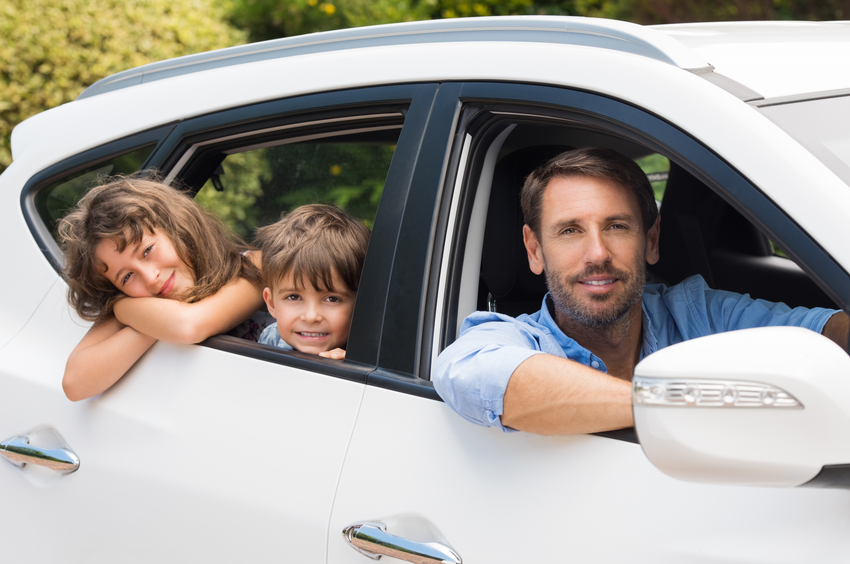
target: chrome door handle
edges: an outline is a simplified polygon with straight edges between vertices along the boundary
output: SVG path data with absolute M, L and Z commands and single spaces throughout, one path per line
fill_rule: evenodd
M 386 533 L 386 524 L 378 522 L 363 522 L 348 526 L 343 531 L 343 536 L 356 550 L 377 561 L 382 556 L 388 556 L 416 564 L 462 564 L 462 559 L 454 550 L 443 544 L 436 542 L 416 542 Z
M 46 467 L 63 474 L 71 473 L 77 470 L 81 464 L 79 458 L 70 448 L 61 448 L 47 449 L 34 446 L 29 444 L 29 438 L 25 436 L 17 436 L 0 443 L 0 454 L 13 464 L 20 467 L 26 464 L 32 464 Z

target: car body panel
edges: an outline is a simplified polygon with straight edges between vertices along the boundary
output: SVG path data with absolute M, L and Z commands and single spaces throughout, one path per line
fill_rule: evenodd
M 43 257 L 31 235 L 20 210 L 20 188 L 29 176 L 28 170 L 14 162 L 0 177 L 0 207 L 5 211 L 0 214 L 0 240 L 4 241 L 3 248 L 4 276 L 0 277 L 0 292 L 5 296 L 9 296 L 0 309 L 0 351 L 20 331 L 49 290 L 59 279 L 58 275 Z
M 769 22 L 730 22 L 660 25 L 653 28 L 681 42 L 701 56 L 720 73 L 747 86 L 767 98 L 771 98 L 842 89 L 846 89 L 850 83 L 850 70 L 842 61 L 850 39 L 850 25 L 846 22 L 809 22 L 773 21 Z
M 590 435 L 545 437 L 522 433 L 506 434 L 468 424 L 442 403 L 367 387 L 340 483 L 329 532 L 329 562 L 364 563 L 364 557 L 341 542 L 341 529 L 359 520 L 388 521 L 413 512 L 434 525 L 465 561 L 507 562 L 576 559 L 585 562 L 610 562 L 623 559 L 632 562 L 796 562 L 812 560 L 838 563 L 850 556 L 844 533 L 850 522 L 850 492 L 796 488 L 752 488 L 684 483 L 667 477 L 648 463 L 639 445 Z M 406 429 L 404 442 L 390 440 L 399 424 Z M 428 420 L 426 429 L 416 423 Z
M 365 385 L 238 356 L 205 347 L 156 343 L 122 380 L 99 397 L 72 404 L 64 397 L 60 383 L 66 358 L 87 328 L 66 306 L 64 284 L 57 284 L 21 333 L 0 352 L 3 440 L 45 424 L 57 429 L 82 461 L 79 472 L 63 476 L 34 474 L 3 462 L 0 466 L 5 501 L 0 517 L 0 535 L 7 558 L 31 561 L 32 546 L 39 546 L 39 561 L 53 560 L 69 553 L 88 562 L 194 561 L 231 562 L 247 558 L 261 560 L 278 551 L 301 562 L 323 562 L 326 528 L 341 467 Z

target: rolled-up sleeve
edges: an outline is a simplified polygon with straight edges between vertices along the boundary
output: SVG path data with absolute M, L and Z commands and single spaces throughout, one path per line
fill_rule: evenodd
M 727 331 L 770 326 L 798 326 L 821 333 L 827 320 L 839 310 L 822 308 L 790 307 L 782 303 L 753 298 L 748 295 L 709 288 L 701 276 L 695 275 L 672 287 L 648 286 L 643 297 L 644 307 L 650 318 L 652 330 L 657 340 L 659 349 L 679 342 Z
M 492 321 L 481 323 L 474 315 L 464 321 L 459 338 L 440 354 L 433 377 L 433 382 L 438 393 L 451 408 L 468 421 L 488 427 L 497 427 L 506 432 L 514 431 L 501 425 L 500 417 L 503 412 L 503 398 L 509 379 L 518 366 L 528 358 L 541 352 L 537 336 L 522 325 L 506 321 Z
M 826 322 L 837 310 L 818 307 L 813 308 L 799 307 L 790 307 L 783 303 L 751 298 L 747 293 L 743 295 L 721 290 L 710 290 L 700 278 L 702 292 L 694 292 L 693 295 L 705 301 L 697 306 L 707 309 L 710 322 L 709 330 L 711 334 L 726 331 L 769 326 L 793 326 L 805 328 L 821 333 Z

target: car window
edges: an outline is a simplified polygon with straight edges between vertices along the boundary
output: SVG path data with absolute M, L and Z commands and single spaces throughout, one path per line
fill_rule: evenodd
M 58 221 L 71 208 L 75 205 L 88 189 L 101 183 L 106 178 L 110 176 L 131 174 L 140 170 L 155 147 L 153 143 L 91 166 L 64 177 L 38 191 L 35 197 L 35 205 L 40 218 L 49 229 L 55 241 L 57 236 L 56 230 Z
M 286 213 L 306 204 L 334 204 L 371 229 L 375 223 L 377 212 L 402 130 L 405 107 L 395 102 L 390 107 L 342 109 L 295 115 L 285 114 L 254 122 L 249 130 L 240 120 L 233 124 L 227 123 L 199 132 L 190 129 L 180 134 L 187 140 L 169 157 L 176 163 L 166 177 L 166 181 L 180 185 L 192 193 L 199 205 L 214 215 L 249 243 L 253 241 L 258 228 L 275 223 Z M 298 361 L 291 356 L 257 348 L 250 341 L 256 341 L 274 319 L 263 309 L 226 334 L 239 339 L 239 343 L 223 338 L 208 344 L 221 349 L 285 364 Z M 350 342 L 346 353 L 356 349 Z M 357 291 L 356 304 L 364 293 Z
M 649 155 L 635 159 L 638 164 L 647 175 L 655 193 L 655 199 L 660 205 L 663 200 L 670 169 L 670 162 L 668 158 L 658 153 L 654 153 Z
M 277 221 L 282 213 L 310 203 L 333 203 L 372 227 L 390 164 L 394 153 L 398 129 L 381 139 L 365 142 L 355 136 L 343 136 L 329 140 L 291 143 L 229 153 L 198 193 L 196 199 L 202 207 L 217 215 L 230 227 L 242 236 L 250 239 L 257 227 Z
M 561 121 L 524 120 L 517 116 L 491 127 L 503 133 L 479 131 L 481 139 L 493 138 L 480 149 L 498 157 L 472 156 L 467 161 L 482 170 L 465 171 L 469 178 L 479 179 L 477 184 L 468 188 L 476 192 L 476 198 L 466 197 L 470 209 L 456 212 L 467 224 L 457 230 L 466 235 L 464 252 L 456 253 L 475 264 L 456 269 L 456 289 L 449 293 L 457 302 L 441 304 L 445 316 L 443 343 L 435 342 L 432 355 L 454 340 L 464 316 L 476 310 L 489 310 L 513 316 L 538 311 L 547 288 L 543 277 L 529 271 L 521 233 L 523 218 L 517 199 L 525 177 L 536 167 L 563 151 L 575 148 L 601 146 L 612 148 L 634 159 L 648 175 L 662 212 L 661 260 L 648 271 L 649 282 L 673 285 L 696 273 L 702 275 L 710 286 L 792 305 L 835 307 L 834 302 L 793 262 L 775 256 L 775 247 L 763 232 L 722 197 L 690 172 L 685 165 L 647 145 L 625 139 L 618 132 L 585 125 L 565 124 Z

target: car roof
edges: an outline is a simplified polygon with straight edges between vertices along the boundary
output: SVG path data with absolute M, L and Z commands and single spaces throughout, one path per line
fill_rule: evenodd
M 678 41 L 707 62 L 720 74 L 744 85 L 775 103 L 777 98 L 806 99 L 844 93 L 850 94 L 850 67 L 845 60 L 850 47 L 850 22 L 819 22 L 773 21 L 769 22 L 732 22 L 662 25 L 652 28 Z
M 279 58 L 357 48 L 452 42 L 500 41 L 566 44 L 625 52 L 667 63 L 698 74 L 713 73 L 729 79 L 716 84 L 749 101 L 765 98 L 798 97 L 850 89 L 850 67 L 844 59 L 850 44 L 850 22 L 731 22 L 642 26 L 626 22 L 596 18 L 556 16 L 504 16 L 434 20 L 346 29 L 285 38 L 234 47 L 152 63 L 106 77 L 85 90 L 77 99 L 82 99 L 140 84 L 207 70 Z
M 694 71 L 710 69 L 702 59 L 683 44 L 647 27 L 620 21 L 595 18 L 556 16 L 504 16 L 420 21 L 356 28 L 309 34 L 244 45 L 157 62 L 121 72 L 98 81 L 80 94 L 79 99 L 158 80 L 228 66 L 293 56 L 347 49 L 428 43 L 498 41 L 566 44 L 608 49 L 640 55 Z

